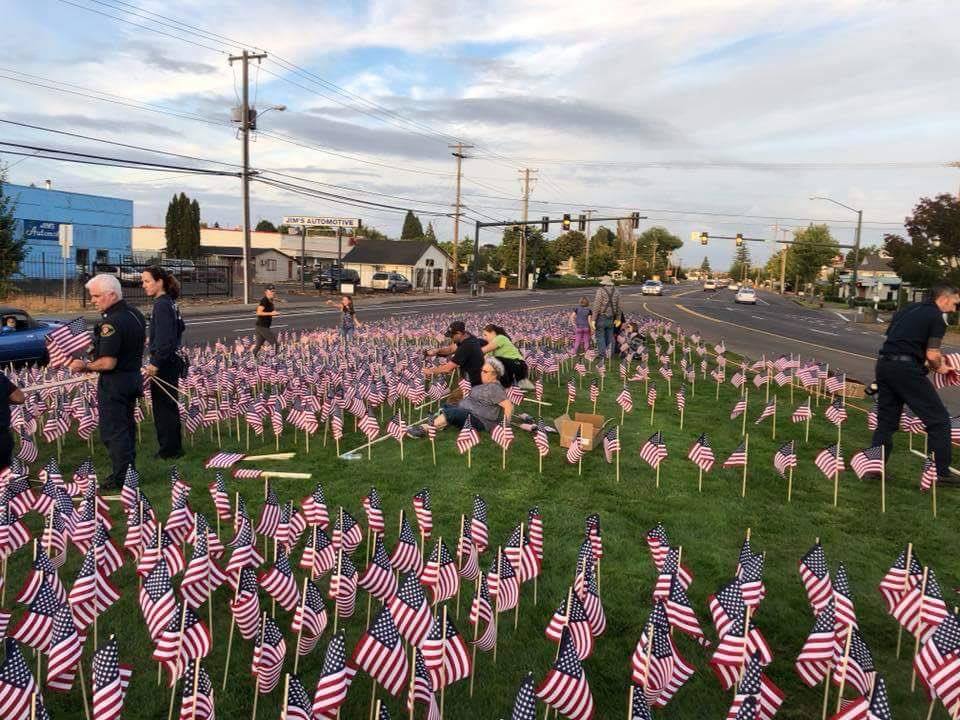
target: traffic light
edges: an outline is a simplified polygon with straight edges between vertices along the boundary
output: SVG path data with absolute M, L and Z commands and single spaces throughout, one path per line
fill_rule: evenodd
M 640 216 L 639 212 L 632 212 L 631 215 L 631 223 L 632 229 L 639 229 L 639 224 Z
M 549 216 L 542 216 L 541 229 L 543 233 L 547 233 L 549 230 L 549 224 L 550 220 Z
M 700 244 L 704 246 L 708 245 L 709 234 L 705 231 L 700 233 Z
M 571 230 L 571 215 L 568 213 L 564 213 L 562 220 L 562 228 L 565 232 Z
M 737 233 L 735 240 L 735 243 L 737 247 L 739 247 L 743 245 L 744 239 L 742 233 Z
M 586 229 L 586 215 L 582 214 L 578 216 L 578 230 L 583 233 Z

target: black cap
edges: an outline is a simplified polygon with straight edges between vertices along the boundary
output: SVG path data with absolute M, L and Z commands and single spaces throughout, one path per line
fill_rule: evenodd
M 273 284 L 267 284 L 265 288 L 265 290 L 275 290 L 275 285 Z
M 445 334 L 445 337 L 451 337 L 457 333 L 465 333 L 466 331 L 465 323 L 462 321 L 453 321 L 449 326 Z

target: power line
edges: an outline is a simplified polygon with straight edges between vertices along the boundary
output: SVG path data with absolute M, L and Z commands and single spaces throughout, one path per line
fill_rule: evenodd
M 155 169 L 167 171 L 171 170 L 203 175 L 210 175 L 239 177 L 240 173 L 200 168 L 194 168 L 167 164 L 155 163 L 127 158 L 122 158 L 84 153 L 53 148 L 42 147 L 5 141 L 0 141 L 0 145 L 38 152 L 46 153 L 46 156 L 36 156 L 40 159 L 52 159 L 66 161 L 76 158 L 117 163 L 122 163 L 124 167 L 131 167 L 137 169 Z M 67 158 L 53 157 L 48 155 L 63 155 L 72 156 Z M 10 154 L 25 154 L 21 152 L 10 151 Z

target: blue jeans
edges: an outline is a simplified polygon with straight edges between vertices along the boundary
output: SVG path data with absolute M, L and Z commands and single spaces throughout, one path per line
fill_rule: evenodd
M 355 327 L 340 327 L 340 337 L 341 341 L 344 345 L 348 345 L 352 342 L 354 335 L 355 331 Z
M 441 407 L 440 412 L 446 419 L 448 424 L 461 429 L 465 423 L 468 415 L 472 425 L 478 432 L 485 430 L 485 425 L 477 416 L 455 405 L 446 404 Z
M 606 357 L 608 346 L 613 346 L 614 334 L 613 318 L 602 316 L 596 319 L 596 348 L 599 357 Z

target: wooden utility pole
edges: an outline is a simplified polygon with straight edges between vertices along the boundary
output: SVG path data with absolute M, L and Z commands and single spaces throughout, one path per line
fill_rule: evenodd
M 590 244 L 591 240 L 591 226 L 592 214 L 595 210 L 591 209 L 587 209 L 582 212 L 586 215 L 586 229 L 585 252 L 584 276 L 590 277 L 589 270 Z
M 240 124 L 242 139 L 242 157 L 243 171 L 242 175 L 243 221 L 243 304 L 250 304 L 250 272 L 251 242 L 249 180 L 250 176 L 249 157 L 249 136 L 253 123 L 251 118 L 249 102 L 249 64 L 251 60 L 259 61 L 267 57 L 266 53 L 253 54 L 245 49 L 240 56 L 230 56 L 228 59 L 231 64 L 236 61 L 242 62 L 242 100 Z
M 456 196 L 454 220 L 453 265 L 453 274 L 452 291 L 456 294 L 459 271 L 459 223 L 461 212 L 461 167 L 462 161 L 466 156 L 462 153 L 466 149 L 474 148 L 472 145 L 467 145 L 459 142 L 454 145 L 448 145 L 449 148 L 456 148 L 452 154 L 456 159 L 457 168 L 456 175 Z
M 532 189 L 531 184 L 531 179 L 535 180 L 535 174 L 539 171 L 528 168 L 524 168 L 521 172 L 523 176 L 523 204 L 522 219 L 524 224 L 521 227 L 521 235 L 519 239 L 518 264 L 518 289 L 522 289 L 525 285 L 526 251 L 526 222 L 528 221 L 529 197 Z

